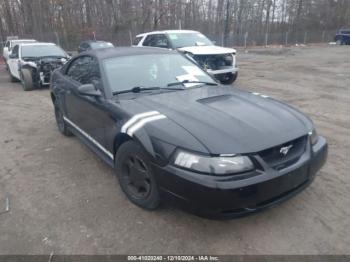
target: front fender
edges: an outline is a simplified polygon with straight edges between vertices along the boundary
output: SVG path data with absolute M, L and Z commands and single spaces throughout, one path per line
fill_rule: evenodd
M 118 133 L 114 139 L 113 147 L 113 151 L 114 155 L 115 155 L 121 145 L 125 142 L 131 140 L 133 140 L 139 143 L 144 149 L 152 158 L 156 158 L 156 154 L 151 140 L 147 133 L 146 134 L 145 130 L 140 130 L 139 132 L 131 137 L 131 136 L 127 134 L 122 132 Z
M 37 69 L 37 67 L 36 63 L 29 61 L 25 61 L 27 62 L 22 62 L 21 64 L 21 68 L 32 68 Z

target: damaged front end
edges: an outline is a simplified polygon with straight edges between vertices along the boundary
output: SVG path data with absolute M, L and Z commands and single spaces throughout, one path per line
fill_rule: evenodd
M 235 54 L 224 54 L 202 55 L 204 54 L 196 55 L 190 55 L 198 64 L 200 66 L 210 74 L 224 84 L 230 84 L 235 81 L 238 72 L 238 68 L 236 66 L 236 58 Z
M 64 58 L 48 57 L 41 57 L 33 59 L 29 58 L 25 59 L 24 60 L 21 66 L 21 69 L 28 69 L 31 73 L 33 85 L 36 87 L 40 87 L 49 85 L 52 72 L 56 69 L 61 67 L 62 65 L 66 63 L 68 59 Z

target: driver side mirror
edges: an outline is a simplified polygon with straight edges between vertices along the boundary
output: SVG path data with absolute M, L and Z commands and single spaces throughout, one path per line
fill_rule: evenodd
M 89 83 L 91 84 L 84 84 L 78 87 L 78 90 L 79 94 L 87 96 L 97 97 L 101 97 L 102 96 L 102 92 L 96 88 L 93 84 Z

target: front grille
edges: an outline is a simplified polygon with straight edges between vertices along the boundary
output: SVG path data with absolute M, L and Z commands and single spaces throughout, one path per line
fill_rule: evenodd
M 258 153 L 259 156 L 271 167 L 277 170 L 280 170 L 285 168 L 296 163 L 305 151 L 307 142 L 307 135 L 280 145 L 272 148 L 267 149 Z M 281 153 L 281 149 L 286 147 L 290 147 L 287 154 Z
M 43 73 L 44 79 L 44 83 L 49 83 L 50 81 L 51 75 L 54 70 L 62 66 L 62 62 L 58 61 L 54 61 L 56 62 L 48 62 L 42 63 L 41 68 L 41 72 Z
M 232 66 L 233 62 L 233 58 L 231 54 L 224 54 L 222 55 L 197 55 L 193 56 L 193 60 L 194 58 L 200 66 L 206 70 L 210 69 L 213 70 L 218 70 L 228 66 Z

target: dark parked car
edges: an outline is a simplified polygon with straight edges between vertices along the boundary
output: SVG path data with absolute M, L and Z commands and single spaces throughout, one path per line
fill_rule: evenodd
M 335 39 L 335 40 L 338 44 L 345 45 L 349 45 L 350 43 L 350 29 L 342 29 L 336 34 Z
M 173 50 L 135 47 L 98 50 L 92 51 L 76 56 L 60 69 L 55 71 L 52 78 L 51 93 L 58 129 L 64 135 L 75 135 L 115 170 L 122 189 L 132 202 L 145 209 L 156 209 L 161 200 L 179 204 L 200 215 L 216 217 L 233 217 L 251 213 L 284 201 L 310 185 L 316 173 L 327 160 L 327 144 L 325 138 L 318 136 L 311 120 L 296 109 L 269 97 L 218 84 L 203 70 L 188 58 Z
M 80 44 L 78 48 L 78 53 L 79 53 L 91 50 L 107 48 L 113 48 L 114 46 L 112 43 L 103 41 L 89 40 L 90 41 L 85 41 Z

